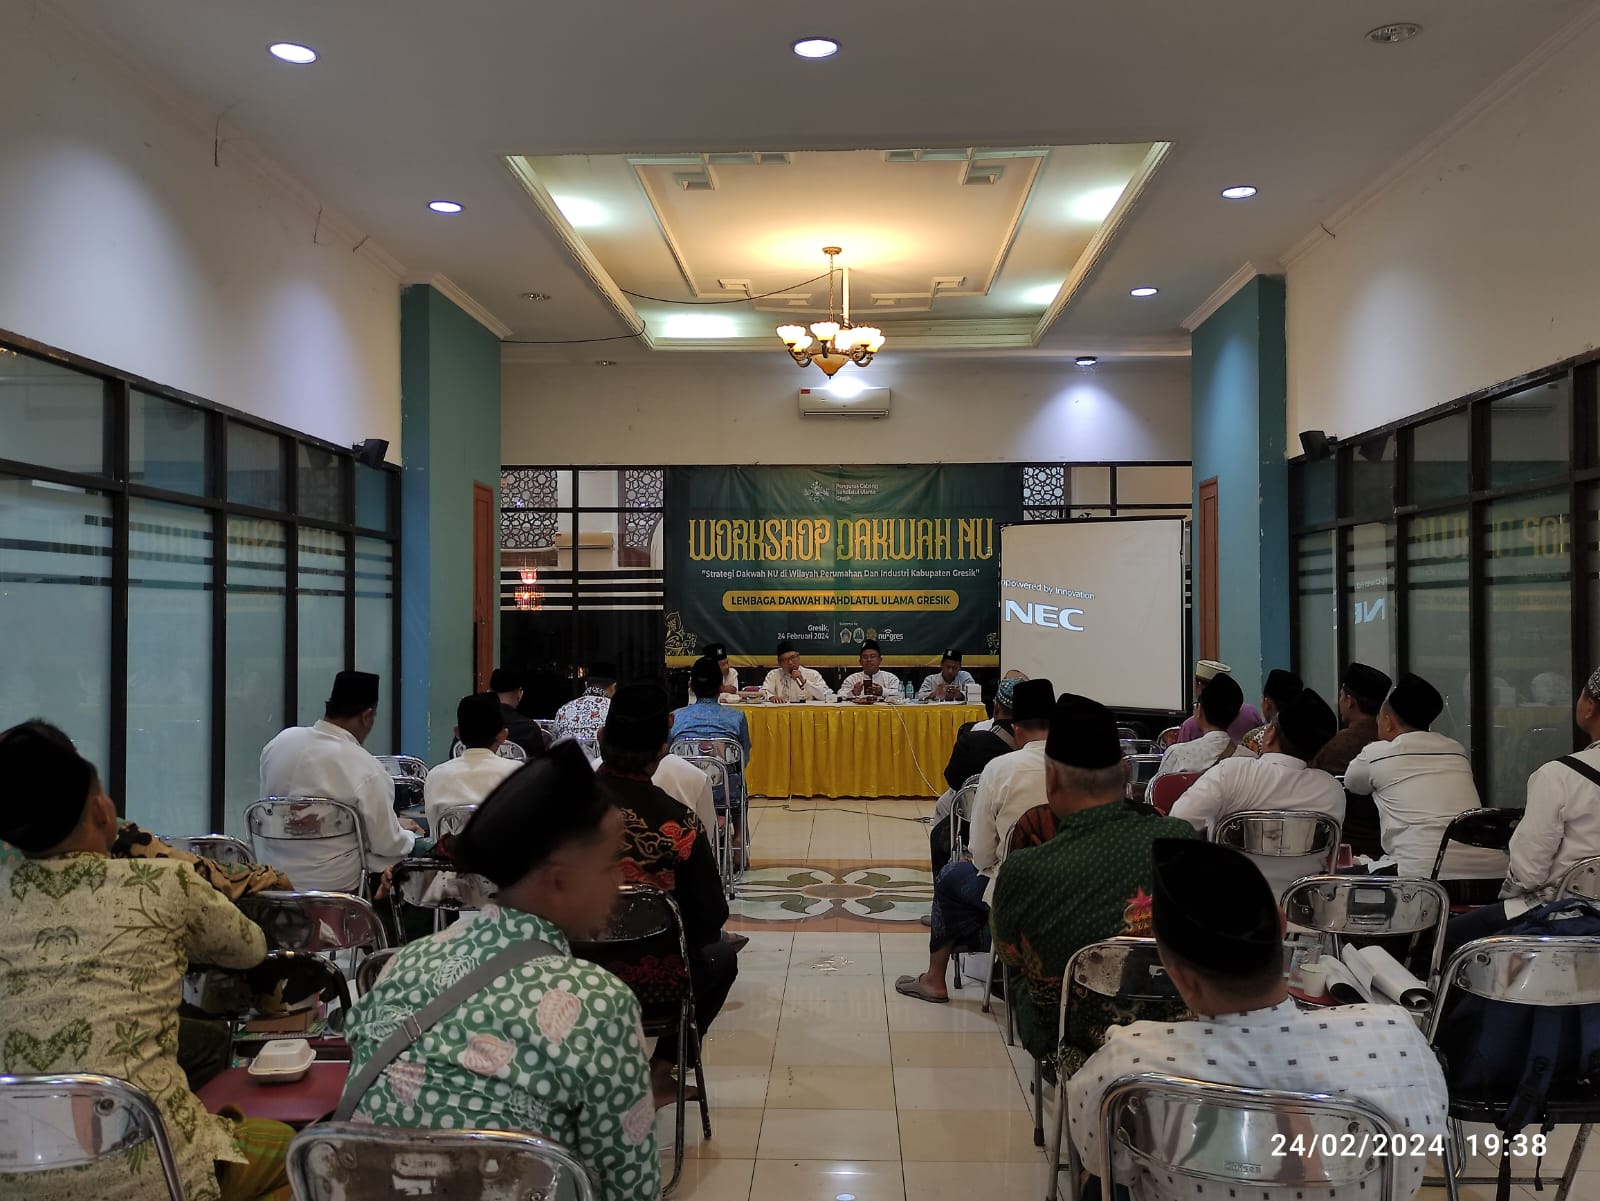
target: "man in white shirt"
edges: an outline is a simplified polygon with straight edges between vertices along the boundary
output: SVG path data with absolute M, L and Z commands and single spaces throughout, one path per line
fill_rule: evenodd
M 916 700 L 923 702 L 965 702 L 967 694 L 967 687 L 974 682 L 973 677 L 962 668 L 962 652 L 953 648 L 943 651 L 939 672 L 923 680 L 916 694 Z
M 1176 742 L 1165 752 L 1156 775 L 1204 772 L 1231 756 L 1255 759 L 1255 754 L 1233 741 L 1228 728 L 1238 716 L 1244 700 L 1241 687 L 1229 674 L 1219 673 L 1210 680 L 1195 702 L 1193 714 L 1202 732 L 1200 738 L 1186 742 Z
M 873 639 L 868 639 L 862 643 L 859 658 L 861 670 L 848 676 L 838 690 L 838 699 L 864 703 L 868 703 L 900 694 L 900 681 L 891 673 L 881 669 L 881 654 L 878 642 Z
M 663 755 L 652 776 L 651 783 L 695 813 L 708 833 L 714 838 L 719 828 L 711 780 L 702 770 L 671 752 Z M 669 716 L 669 732 L 676 723 L 677 712 Z
M 1399 1201 L 1409 1201 L 1422 1185 L 1428 1144 L 1446 1133 L 1447 1088 L 1439 1063 L 1413 1019 L 1396 1006 L 1348 1005 L 1302 1012 L 1288 995 L 1283 972 L 1283 924 L 1276 897 L 1251 862 L 1234 850 L 1199 841 L 1160 838 L 1152 844 L 1151 920 L 1163 967 L 1196 1020 L 1184 1022 L 1143 1021 L 1109 1028 L 1104 1045 L 1071 1078 L 1064 1089 L 1071 1135 L 1089 1174 L 1098 1174 L 1102 1150 L 1099 1110 L 1106 1089 L 1122 1076 L 1151 1071 L 1226 1085 L 1343 1095 L 1369 1103 L 1385 1114 L 1396 1134 L 1421 1143 L 1424 1152 L 1401 1159 Z M 1195 1201 L 1222 1201 L 1261 1193 L 1237 1183 L 1181 1181 L 1155 1175 L 1120 1147 L 1114 1149 L 1116 1179 L 1138 1201 L 1178 1196 Z M 1368 1195 L 1355 1185 L 1315 1192 L 1327 1201 L 1353 1201 Z M 1077 1197 L 1079 1182 L 1069 1182 L 1068 1193 Z
M 1445 828 L 1458 813 L 1480 807 L 1468 753 L 1460 743 L 1428 729 L 1445 707 L 1441 694 L 1423 678 L 1407 673 L 1395 686 L 1376 715 L 1380 740 L 1367 744 L 1346 769 L 1344 786 L 1351 794 L 1372 796 L 1377 809 L 1383 853 L 1395 860 L 1400 876 L 1429 878 Z M 1440 877 L 1448 879 L 1499 877 L 1506 862 L 1500 853 L 1456 844 L 1447 853 Z
M 777 647 L 778 666 L 768 673 L 763 684 L 763 691 L 773 703 L 801 703 L 807 701 L 831 701 L 835 697 L 817 671 L 801 666 L 799 653 L 791 641 L 781 641 Z
M 1338 723 L 1330 707 L 1315 691 L 1307 689 L 1282 709 L 1263 737 L 1263 754 L 1257 759 L 1229 758 L 1208 771 L 1174 803 L 1170 816 L 1187 820 L 1210 838 L 1224 817 L 1239 811 L 1282 810 L 1322 813 L 1342 822 L 1346 803 L 1343 787 L 1325 772 L 1309 769 L 1306 764 L 1335 733 Z M 1320 856 L 1286 856 L 1272 860 L 1264 872 L 1277 895 L 1298 877 L 1326 870 Z
M 362 746 L 374 727 L 379 691 L 378 675 L 343 670 L 336 676 L 323 718 L 309 727 L 288 727 L 266 745 L 260 757 L 260 792 L 262 797 L 316 797 L 348 802 L 357 807 L 364 827 L 369 871 L 380 872 L 410 854 L 420 827 L 394 814 L 394 783 L 387 770 Z M 358 891 L 362 880 L 359 854 L 339 839 L 273 841 L 269 864 L 289 876 L 298 890 Z
M 702 657 L 711 658 L 716 662 L 721 677 L 720 694 L 736 695 L 741 691 L 737 671 L 731 667 L 725 646 L 719 643 L 709 643 L 702 649 Z
M 480 804 L 504 779 L 522 766 L 522 762 L 502 757 L 496 751 L 509 738 L 497 693 L 487 692 L 464 697 L 458 702 L 456 732 L 465 749 L 460 757 L 448 760 L 430 769 L 424 785 L 424 808 L 429 831 L 437 838 L 440 816 L 447 807 Z

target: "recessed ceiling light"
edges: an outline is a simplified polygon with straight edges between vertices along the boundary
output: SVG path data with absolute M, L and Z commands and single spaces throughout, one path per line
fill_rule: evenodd
M 1142 286 L 1131 289 L 1130 295 L 1134 297 L 1143 298 L 1153 296 L 1158 293 L 1158 288 L 1151 286 Z
M 1029 289 L 1024 293 L 1022 298 L 1025 304 L 1047 306 L 1053 304 L 1060 291 L 1060 283 L 1042 285 Z
M 1073 218 L 1088 221 L 1101 221 L 1108 216 L 1117 203 L 1126 188 L 1122 184 L 1094 189 L 1079 195 L 1069 204 L 1069 213 Z
M 428 204 L 429 209 L 439 214 L 456 214 L 463 211 L 463 206 L 457 202 L 445 200 L 434 200 Z
M 522 293 L 522 298 L 527 301 L 538 302 L 549 301 L 551 298 L 550 294 L 534 291 Z
M 269 45 L 269 52 L 275 57 L 283 61 L 296 65 L 308 65 L 317 61 L 318 55 L 314 50 L 305 45 L 289 42 L 281 42 Z
M 590 200 L 580 197 L 564 195 L 554 195 L 552 199 L 562 214 L 573 227 L 581 229 L 604 225 L 607 219 L 606 210 L 600 205 Z
M 1382 45 L 1395 44 L 1412 39 L 1422 32 L 1422 26 L 1413 22 L 1395 22 L 1369 30 L 1366 36 L 1369 41 Z
M 839 51 L 839 43 L 831 39 L 825 38 L 806 38 L 795 42 L 792 48 L 794 53 L 802 58 L 817 59 L 830 57 Z
M 1258 190 L 1254 185 L 1236 185 L 1222 189 L 1221 196 L 1226 199 L 1233 200 L 1240 200 L 1254 197 Z
M 663 324 L 662 333 L 664 337 L 678 339 L 714 339 L 736 337 L 738 330 L 735 322 L 731 317 L 702 314 L 683 314 L 668 317 Z
M 1074 361 L 1077 366 L 1082 367 L 1091 367 L 1096 365 L 1098 361 L 1097 356 L 1091 355 L 1081 355 L 1076 357 Z
M 599 359 L 594 361 L 594 365 L 598 367 L 610 367 L 616 365 L 616 361 L 607 359 Z

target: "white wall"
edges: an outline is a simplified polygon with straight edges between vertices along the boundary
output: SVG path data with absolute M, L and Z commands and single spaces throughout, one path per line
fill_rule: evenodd
M 1594 122 L 1600 110 L 1600 21 L 1577 33 L 1501 99 L 1459 128 L 1372 202 L 1290 266 L 1288 276 L 1289 450 L 1296 454 L 1296 433 L 1319 428 L 1341 437 L 1372 428 L 1589 350 L 1600 344 L 1600 226 L 1596 219 L 1600 158 L 1594 151 Z
M 390 458 L 399 458 L 399 284 L 395 274 L 325 225 L 314 244 L 316 213 L 308 202 L 254 166 L 238 144 L 223 144 L 217 168 L 207 121 L 136 83 L 120 64 L 39 5 L 0 5 L 0 328 L 341 444 L 374 435 L 391 441 Z
M 612 464 L 971 462 L 1085 460 L 1188 460 L 1190 447 L 1188 360 L 1106 364 L 1085 370 L 1067 362 L 881 355 L 859 378 L 892 390 L 892 414 L 884 420 L 799 418 L 797 390 L 825 382 L 819 370 L 796 368 L 776 344 L 770 357 L 746 352 L 688 358 L 662 352 L 649 362 L 611 366 L 518 364 L 516 347 L 508 347 L 503 370 L 503 456 L 505 463 Z

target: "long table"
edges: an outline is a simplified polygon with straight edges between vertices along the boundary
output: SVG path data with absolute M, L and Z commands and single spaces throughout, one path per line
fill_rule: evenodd
M 943 772 L 960 725 L 986 717 L 983 706 L 960 704 L 865 705 L 808 703 L 802 704 L 741 706 L 750 726 L 752 748 L 747 783 L 751 795 L 770 797 L 936 797 L 945 790 Z

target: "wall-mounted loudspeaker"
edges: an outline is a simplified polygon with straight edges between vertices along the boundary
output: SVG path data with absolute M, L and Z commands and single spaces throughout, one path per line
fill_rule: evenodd
M 1308 430 L 1300 433 L 1299 438 L 1304 454 L 1312 461 L 1325 460 L 1331 456 L 1336 441 L 1321 430 Z
M 369 438 L 352 445 L 357 462 L 369 467 L 378 467 L 384 462 L 389 444 L 387 440 L 374 438 Z

